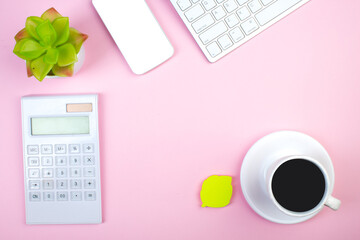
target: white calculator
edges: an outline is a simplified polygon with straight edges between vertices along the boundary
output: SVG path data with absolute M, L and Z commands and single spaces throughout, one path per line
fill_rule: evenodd
M 97 95 L 69 95 L 65 96 L 37 96 L 21 97 L 22 109 L 23 151 L 25 188 L 26 224 L 93 224 L 102 222 L 99 146 L 98 121 L 98 101 Z

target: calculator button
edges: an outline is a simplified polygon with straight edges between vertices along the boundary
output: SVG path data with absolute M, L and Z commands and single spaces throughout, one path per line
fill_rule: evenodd
M 57 168 L 56 171 L 56 177 L 59 178 L 63 178 L 67 177 L 67 169 L 65 168 Z
M 95 187 L 95 180 L 93 179 L 88 179 L 84 180 L 84 188 L 87 189 L 94 189 Z
M 37 157 L 28 157 L 28 164 L 30 167 L 35 166 L 39 166 L 39 158 Z
M 57 200 L 60 201 L 67 201 L 68 199 L 68 192 L 57 192 Z
M 74 191 L 76 192 L 71 192 L 71 201 L 81 201 L 82 199 L 82 193 L 79 191 Z
M 81 169 L 79 168 L 71 168 L 70 171 L 70 176 L 73 177 L 81 177 Z
M 94 144 L 83 144 L 83 152 L 86 153 L 93 153 L 94 151 Z
M 53 157 L 43 157 L 41 158 L 42 164 L 42 166 L 52 166 L 53 164 Z
M 40 192 L 30 192 L 29 196 L 29 200 L 32 201 L 39 201 L 41 200 L 40 196 Z
M 48 145 L 41 145 L 41 154 L 52 154 L 53 150 L 52 149 L 52 145 L 46 144 Z
M 70 165 L 75 166 L 80 165 L 81 164 L 80 157 L 81 156 L 71 156 L 70 159 Z
M 40 188 L 40 181 L 38 180 L 30 180 L 29 183 L 29 189 L 32 190 L 39 190 Z
M 54 201 L 54 193 L 52 192 L 44 192 L 43 195 L 43 200 L 46 201 Z
M 40 170 L 38 169 L 31 168 L 28 170 L 28 174 L 29 178 L 39 178 L 40 176 Z
M 80 145 L 78 144 L 70 144 L 69 147 L 69 153 L 73 154 L 80 153 Z
M 83 164 L 86 165 L 94 165 L 95 163 L 95 157 L 93 156 L 84 156 L 83 159 Z
M 66 145 L 64 144 L 56 144 L 55 147 L 55 154 L 66 154 Z
M 95 191 L 85 191 L 85 200 L 88 201 L 95 201 L 96 199 L 96 195 Z
M 52 180 L 43 180 L 42 184 L 43 183 L 42 187 L 43 185 L 43 189 L 49 190 L 54 189 L 54 181 Z
M 87 167 L 88 168 L 84 168 L 84 177 L 95 177 L 95 168 Z
M 27 154 L 30 155 L 35 155 L 39 154 L 39 146 L 37 145 L 28 145 L 27 148 Z
M 73 189 L 81 189 L 81 180 L 77 179 L 75 180 L 70 180 L 70 188 Z
M 56 156 L 55 159 L 55 164 L 58 166 L 66 166 L 67 158 L 66 156 Z
M 57 189 L 67 189 L 68 187 L 68 181 L 66 180 L 57 180 Z
M 42 168 L 42 174 L 43 178 L 52 178 L 54 175 L 53 169 L 48 168 L 44 168 L 43 170 Z

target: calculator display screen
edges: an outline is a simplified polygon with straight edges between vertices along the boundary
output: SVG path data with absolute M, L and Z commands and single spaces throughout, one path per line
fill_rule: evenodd
M 85 134 L 89 134 L 90 130 L 89 129 L 89 116 L 78 116 L 74 117 L 47 117 L 31 118 L 31 135 L 66 135 Z

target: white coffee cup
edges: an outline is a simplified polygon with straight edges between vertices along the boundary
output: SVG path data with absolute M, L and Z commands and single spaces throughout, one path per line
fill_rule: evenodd
M 301 217 L 310 215 L 319 212 L 325 205 L 336 211 L 341 205 L 341 201 L 331 196 L 329 178 L 329 176 L 325 168 L 316 160 L 310 157 L 306 156 L 296 155 L 292 155 L 294 156 L 289 156 L 280 158 L 274 161 L 266 168 L 265 173 L 266 192 L 268 196 L 276 207 L 284 213 L 291 216 L 297 217 Z M 320 202 L 313 208 L 307 211 L 303 212 L 297 212 L 291 211 L 285 208 L 278 203 L 273 193 L 272 186 L 272 180 L 274 175 L 276 171 L 280 166 L 286 162 L 292 160 L 296 159 L 300 159 L 309 161 L 317 166 L 321 171 L 323 175 L 325 182 L 325 188 L 323 196 Z

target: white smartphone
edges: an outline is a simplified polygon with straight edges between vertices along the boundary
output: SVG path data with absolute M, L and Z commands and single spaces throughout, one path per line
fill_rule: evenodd
M 144 74 L 169 59 L 173 55 L 174 50 L 171 44 L 149 8 L 147 4 L 144 0 L 91 0 L 94 6 L 113 38 L 130 67 L 135 74 Z

